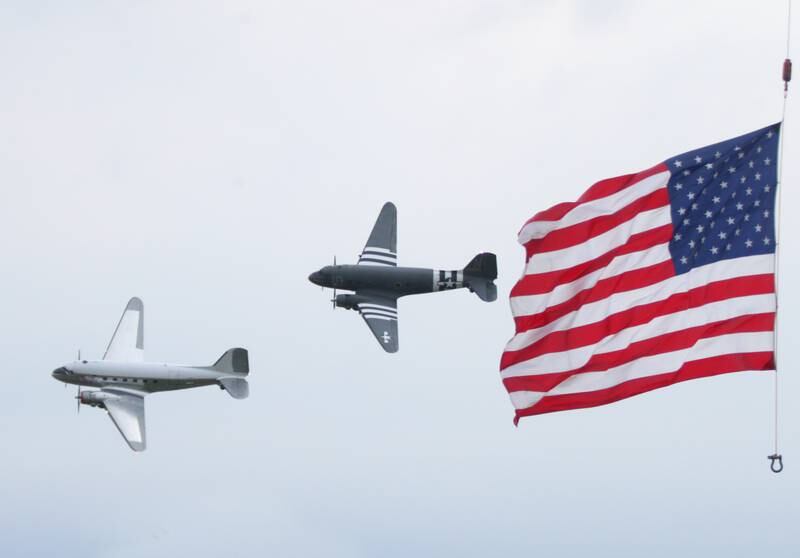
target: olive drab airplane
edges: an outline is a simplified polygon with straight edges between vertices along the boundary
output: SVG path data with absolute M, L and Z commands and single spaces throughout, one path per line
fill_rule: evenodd
M 399 349 L 397 300 L 402 296 L 466 288 L 488 303 L 497 299 L 497 290 L 493 280 L 497 278 L 496 257 L 491 253 L 480 253 L 462 270 L 447 271 L 397 266 L 397 213 L 395 205 L 388 201 L 383 207 L 356 265 L 337 265 L 327 266 L 311 274 L 308 280 L 317 285 L 334 289 L 332 302 L 334 308 L 339 307 L 358 311 L 383 349 L 391 354 Z M 353 290 L 355 294 L 336 294 L 336 289 Z
M 52 376 L 61 382 L 78 385 L 77 406 L 79 411 L 82 404 L 105 409 L 109 416 L 132 450 L 143 451 L 146 447 L 144 397 L 150 393 L 216 385 L 225 390 L 235 399 L 244 399 L 250 394 L 246 377 L 249 373 L 248 351 L 241 348 L 229 349 L 212 366 L 191 366 L 144 362 L 143 323 L 144 314 L 142 300 L 134 297 L 127 304 L 102 360 L 96 361 L 78 360 L 54 370 Z M 99 390 L 82 391 L 81 386 L 99 387 Z

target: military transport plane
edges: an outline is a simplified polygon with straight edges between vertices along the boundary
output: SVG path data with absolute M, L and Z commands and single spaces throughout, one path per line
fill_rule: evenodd
M 211 385 L 218 385 L 236 399 L 245 399 L 250 392 L 246 377 L 249 373 L 248 351 L 239 347 L 226 351 L 212 366 L 191 366 L 144 362 L 143 325 L 143 302 L 134 296 L 127 304 L 102 360 L 96 361 L 78 360 L 54 370 L 52 376 L 61 382 L 78 385 L 78 411 L 81 404 L 104 408 L 132 450 L 143 451 L 146 447 L 144 398 L 148 393 L 183 389 Z M 81 391 L 81 385 L 101 388 L 99 390 Z
M 496 257 L 491 253 L 480 253 L 462 270 L 447 271 L 397 266 L 397 214 L 395 205 L 388 201 L 383 207 L 356 265 L 338 265 L 326 266 L 310 275 L 309 280 L 314 284 L 334 289 L 333 307 L 358 310 L 380 345 L 386 351 L 392 353 L 398 351 L 398 328 L 397 299 L 402 296 L 466 288 L 485 301 L 491 302 L 497 299 L 496 285 L 492 281 L 497 278 Z M 355 291 L 355 294 L 336 294 L 337 289 Z

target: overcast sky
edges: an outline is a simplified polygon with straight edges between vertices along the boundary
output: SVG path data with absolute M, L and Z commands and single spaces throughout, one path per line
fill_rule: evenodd
M 790 99 L 785 148 L 781 325 L 783 475 L 770 474 L 773 374 L 739 373 L 681 384 L 604 407 L 527 418 L 514 428 L 513 410 L 498 374 L 499 357 L 514 328 L 506 298 L 524 263 L 515 232 L 532 213 L 578 196 L 600 178 L 639 171 L 679 153 L 765 126 L 781 118 L 786 2 L 676 1 L 425 1 L 0 2 L 0 227 L 3 366 L 0 461 L 0 556 L 122 557 L 149 556 L 614 556 L 796 556 L 800 543 L 800 353 L 794 346 L 800 307 L 798 249 L 800 99 Z M 147 360 L 209 364 L 230 346 L 250 349 L 251 398 L 240 402 L 213 388 L 153 395 L 147 398 L 148 450 L 135 455 L 101 410 L 86 407 L 76 416 L 74 390 L 51 379 L 50 372 L 76 357 L 100 358 L 127 299 L 136 294 L 145 302 L 145 347 Z M 308 273 L 332 261 L 354 262 L 383 203 L 389 199 L 398 205 L 400 264 L 460 269 L 480 250 L 498 253 L 500 298 L 488 305 L 464 290 L 400 300 L 400 353 L 383 354 L 356 313 L 330 309 L 330 294 L 307 282 Z

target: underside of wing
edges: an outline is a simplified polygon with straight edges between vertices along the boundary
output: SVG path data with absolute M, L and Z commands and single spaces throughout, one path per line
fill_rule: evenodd
M 360 293 L 359 295 L 367 300 L 357 303 L 357 309 L 372 332 L 381 347 L 387 352 L 392 353 L 397 352 L 399 348 L 398 327 L 397 300 L 393 298 Z
M 103 402 L 111 419 L 132 450 L 137 451 L 143 451 L 146 447 L 146 436 L 144 402 L 144 393 L 131 390 L 103 390 L 111 396 Z
M 393 203 L 387 202 L 383 207 L 374 226 L 369 238 L 359 258 L 358 265 L 376 265 L 397 266 L 397 211 Z
M 128 362 L 142 362 L 144 358 L 143 335 L 143 325 L 144 313 L 142 300 L 135 297 L 130 299 L 122 315 L 105 353 L 104 360 Z

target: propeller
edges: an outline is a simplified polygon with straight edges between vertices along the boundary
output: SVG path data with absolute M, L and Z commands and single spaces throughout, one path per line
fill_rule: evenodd
M 331 299 L 333 311 L 334 310 L 336 309 L 336 296 L 337 298 L 336 292 L 335 281 L 335 277 L 334 277 L 333 298 Z M 334 254 L 333 263 L 334 269 L 337 265 L 336 261 L 336 257 Z
M 76 397 L 77 403 L 77 411 L 78 415 L 80 413 L 81 401 L 81 387 L 78 383 L 77 388 L 77 393 Z M 79 347 L 77 355 L 77 359 L 80 363 L 81 359 L 81 351 Z

